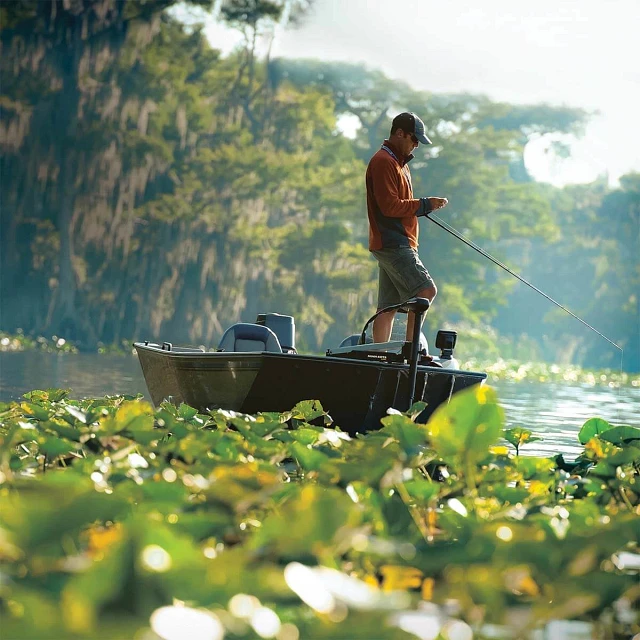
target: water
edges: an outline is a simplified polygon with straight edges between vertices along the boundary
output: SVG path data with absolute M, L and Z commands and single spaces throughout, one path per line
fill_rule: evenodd
M 577 439 L 578 432 L 585 421 L 592 417 L 600 417 L 614 424 L 628 424 L 640 427 L 640 389 L 636 388 L 613 389 L 606 387 L 594 387 L 586 385 L 568 385 L 552 383 L 506 382 L 498 382 L 491 384 L 497 391 L 500 402 L 505 411 L 507 427 L 521 426 L 530 429 L 544 439 L 522 447 L 522 452 L 534 455 L 550 456 L 560 453 L 572 458 L 581 452 L 582 448 Z
M 546 456 L 562 453 L 570 459 L 582 451 L 576 436 L 580 428 L 589 417 L 599 416 L 615 424 L 629 424 L 640 427 L 640 389 L 612 389 L 604 387 L 572 386 L 547 383 L 543 384 L 532 383 L 499 382 L 492 384 L 496 389 L 505 413 L 507 427 L 522 426 L 535 431 L 544 440 L 523 446 L 522 453 Z M 138 361 L 135 356 L 115 356 L 88 354 L 45 354 L 36 352 L 0 353 L 0 401 L 18 400 L 23 393 L 34 389 L 67 388 L 72 390 L 71 398 L 98 397 L 107 394 L 142 394 L 150 400 Z

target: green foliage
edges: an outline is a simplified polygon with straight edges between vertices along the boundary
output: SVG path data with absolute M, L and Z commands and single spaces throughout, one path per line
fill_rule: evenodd
M 541 440 L 542 439 L 534 435 L 530 430 L 520 427 L 516 427 L 504 431 L 503 436 L 509 443 L 513 445 L 516 450 L 516 454 L 518 457 L 520 448 L 524 444 Z
M 622 386 L 634 388 L 640 388 L 640 375 L 612 369 L 591 370 L 574 365 L 562 364 L 551 364 L 547 362 L 515 360 L 505 360 L 500 357 L 491 360 L 485 356 L 481 358 L 471 358 L 463 362 L 462 368 L 468 370 L 483 370 L 487 372 L 489 380 L 503 380 L 515 382 L 555 383 L 567 385 L 605 386 L 615 388 Z
M 583 425 L 579 432 L 579 440 L 581 444 L 586 444 L 594 437 L 611 428 L 611 425 L 605 420 L 601 418 L 591 418 Z
M 590 323 L 621 347 L 623 353 L 569 319 L 560 309 L 538 304 L 522 288 L 512 297 L 513 307 L 508 318 L 502 312 L 499 325 L 523 323 L 523 312 L 518 312 L 517 308 L 526 309 L 526 322 L 530 336 L 543 345 L 547 353 L 553 352 L 562 363 L 579 362 L 593 366 L 623 369 L 632 372 L 640 371 L 640 344 L 636 328 L 640 321 L 640 289 L 638 252 L 637 248 L 640 225 L 640 190 L 637 173 L 621 177 L 619 188 L 610 189 L 603 179 L 587 185 L 568 186 L 562 191 L 550 190 L 549 195 L 559 231 L 550 244 L 537 240 L 532 241 L 525 254 L 528 264 L 522 274 Z
M 18 330 L 17 334 L 10 334 L 4 331 L 0 331 L 0 352 L 13 352 L 29 350 L 35 350 L 50 353 L 77 353 L 77 347 L 63 338 L 59 338 L 55 335 L 48 339 L 43 336 L 32 337 L 26 336 L 22 330 Z
M 96 13 L 88 5 L 21 0 L 1 6 L 3 139 L 0 157 L 1 195 L 8 223 L 1 237 L 0 270 L 4 329 L 15 333 L 20 326 L 30 335 L 57 335 L 85 350 L 147 337 L 215 346 L 226 326 L 239 320 L 252 321 L 260 311 L 278 311 L 296 316 L 300 349 L 320 351 L 359 329 L 375 308 L 376 265 L 368 253 L 363 177 L 367 160 L 388 134 L 390 113 L 409 108 L 421 113 L 436 144 L 418 153 L 411 166 L 416 195 L 446 195 L 451 203 L 442 214 L 447 221 L 508 264 L 533 271 L 534 282 L 559 284 L 556 296 L 580 314 L 594 314 L 625 349 L 624 368 L 637 371 L 638 277 L 637 268 L 638 179 L 627 175 L 616 190 L 601 184 L 560 190 L 530 182 L 524 166 L 524 149 L 533 136 L 579 132 L 587 115 L 577 108 L 496 103 L 481 95 L 428 95 L 360 64 L 260 59 L 254 38 L 287 16 L 309 16 L 310 0 L 287 3 L 265 0 L 233 0 L 221 4 L 219 18 L 244 33 L 244 45 L 225 59 L 208 43 L 198 22 L 180 23 L 181 10 L 165 11 L 175 0 L 108 2 Z M 461 325 L 473 339 L 459 346 L 491 360 L 508 341 L 514 359 L 563 359 L 617 365 L 609 353 L 592 345 L 546 307 L 524 299 L 513 281 L 425 220 L 420 231 L 425 260 L 440 289 L 428 321 L 435 325 Z M 354 141 L 340 134 L 337 123 L 344 114 L 355 117 L 361 125 Z M 210 0 L 192 0 L 189 6 L 212 7 Z
M 470 489 L 475 489 L 475 469 L 480 461 L 486 457 L 489 451 L 489 447 L 495 443 L 499 437 L 504 420 L 503 410 L 498 404 L 495 392 L 489 386 L 477 386 L 461 392 L 451 399 L 449 404 L 438 407 L 429 421 L 429 433 L 432 446 L 441 458 L 455 467 L 464 470 Z
M 203 414 L 186 405 L 164 404 L 155 410 L 141 399 L 119 396 L 77 401 L 69 399 L 67 390 L 37 390 L 25 395 L 25 402 L 0 405 L 0 562 L 5 579 L 0 595 L 3 631 L 9 637 L 132 637 L 151 628 L 162 637 L 174 623 L 184 630 L 205 624 L 212 638 L 294 637 L 404 638 L 409 617 L 444 633 L 455 624 L 481 637 L 499 630 L 503 637 L 527 637 L 551 620 L 565 618 L 606 625 L 609 637 L 627 637 L 640 631 L 638 617 L 623 614 L 624 603 L 637 603 L 637 569 L 631 569 L 640 538 L 640 429 L 589 420 L 579 434 L 585 450 L 573 463 L 557 458 L 514 457 L 497 442 L 504 422 L 492 389 L 477 387 L 456 395 L 425 426 L 412 422 L 424 406 L 383 418 L 381 430 L 353 438 L 330 426 L 331 419 L 317 401 L 303 401 L 287 413 L 247 415 L 221 410 Z M 517 447 L 536 438 L 522 427 L 503 434 Z M 524 628 L 515 623 L 514 612 L 526 612 Z

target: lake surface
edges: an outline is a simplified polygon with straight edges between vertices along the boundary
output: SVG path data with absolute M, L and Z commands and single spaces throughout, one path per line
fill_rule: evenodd
M 560 452 L 571 458 L 582 451 L 576 437 L 580 427 L 590 417 L 599 416 L 615 424 L 629 424 L 640 427 L 640 388 L 613 389 L 605 387 L 571 386 L 547 383 L 543 384 L 531 383 L 495 382 L 491 384 L 496 389 L 505 413 L 507 427 L 522 426 L 534 430 L 543 440 L 523 447 L 522 452 L 534 455 L 554 455 Z M 51 354 L 35 352 L 0 353 L 0 401 L 19 400 L 22 394 L 33 389 L 67 388 L 72 390 L 71 398 L 140 393 L 150 400 L 138 361 L 135 356 L 118 356 L 87 354 Z

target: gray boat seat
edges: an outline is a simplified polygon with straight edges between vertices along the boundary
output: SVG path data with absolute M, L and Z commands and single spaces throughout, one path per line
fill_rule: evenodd
M 269 327 L 248 323 L 236 323 L 228 328 L 224 333 L 218 347 L 218 351 L 235 352 L 262 352 L 264 351 L 282 353 L 282 349 L 279 341 L 275 333 Z

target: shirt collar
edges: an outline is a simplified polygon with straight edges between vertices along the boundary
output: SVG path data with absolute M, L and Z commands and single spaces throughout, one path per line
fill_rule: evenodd
M 382 146 L 387 148 L 393 155 L 402 167 L 403 166 L 414 158 L 414 154 L 409 154 L 408 156 L 404 156 L 393 143 L 389 139 L 385 139 Z

